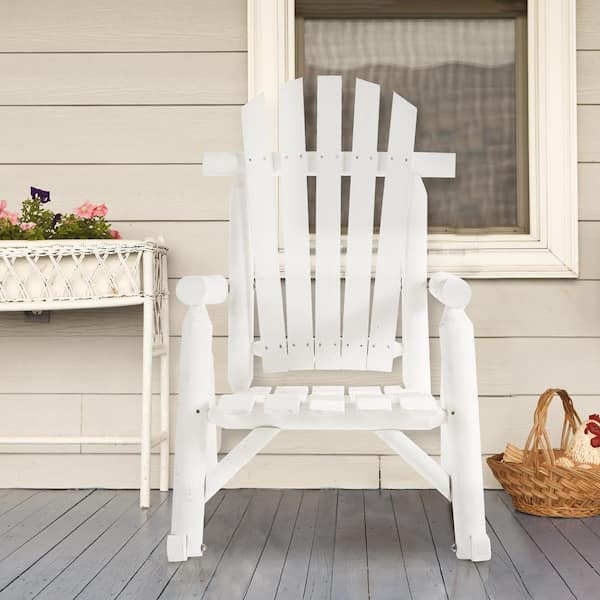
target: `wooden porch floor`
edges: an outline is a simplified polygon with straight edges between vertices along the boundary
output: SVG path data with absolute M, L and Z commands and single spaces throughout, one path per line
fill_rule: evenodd
M 325 599 L 353 600 L 454 598 L 459 600 L 536 598 L 549 600 L 600 598 L 600 518 L 581 520 L 557 520 L 537 518 L 515 513 L 505 493 L 487 491 L 486 502 L 493 557 L 490 563 L 478 564 L 456 560 L 451 549 L 452 535 L 448 503 L 434 491 L 299 491 L 241 490 L 220 492 L 207 506 L 206 556 L 180 564 L 168 564 L 165 555 L 165 538 L 169 525 L 170 495 L 153 493 L 151 510 L 139 510 L 136 492 L 103 490 L 66 491 L 0 490 L 0 599 L 137 599 L 142 600 L 203 598 L 220 600 Z

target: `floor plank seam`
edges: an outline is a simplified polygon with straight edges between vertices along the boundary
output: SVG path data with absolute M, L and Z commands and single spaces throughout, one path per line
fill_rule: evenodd
M 332 548 L 332 571 L 330 581 L 328 598 L 331 599 L 333 592 L 333 582 L 334 578 L 333 575 L 333 571 L 335 563 L 335 552 L 337 537 L 337 529 L 339 506 L 339 490 L 336 490 L 336 500 L 335 515 L 334 532 Z
M 0 512 L 0 517 L 8 513 L 19 506 L 24 502 L 28 500 L 39 493 L 39 491 L 32 491 L 32 493 L 28 496 L 22 499 L 14 505 L 2 512 Z
M 205 589 L 202 595 L 203 599 L 212 582 L 220 564 L 235 535 L 244 519 L 245 516 L 252 502 L 253 496 L 254 498 L 254 493 L 252 493 L 237 524 L 236 525 L 229 539 L 224 547 L 222 552 L 214 567 L 213 571 L 209 579 L 206 584 Z
M 317 504 L 317 509 L 315 512 L 313 526 L 313 531 L 311 540 L 311 544 L 309 553 L 309 557 L 304 584 L 302 596 L 304 598 L 306 594 L 307 590 L 308 578 L 310 570 L 310 566 L 311 562 L 314 543 L 317 532 L 319 508 L 322 498 L 322 492 L 319 496 L 319 501 Z M 290 544 L 291 546 L 291 539 Z M 289 553 L 289 546 L 288 551 Z M 286 555 L 287 558 L 287 552 Z
M 600 570 L 593 565 L 588 560 L 579 550 L 567 536 L 563 533 L 559 527 L 555 524 L 553 519 L 550 519 L 551 523 L 554 528 L 566 541 L 573 549 L 589 566 L 593 570 L 600 575 Z
M 398 522 L 391 491 L 388 491 L 389 498 L 397 534 L 400 548 L 400 552 L 402 559 L 402 565 L 405 573 L 407 573 L 406 562 L 402 540 L 400 533 L 400 528 Z M 410 597 L 411 600 L 414 598 L 413 589 L 411 589 L 411 583 L 409 578 L 407 574 L 407 584 Z
M 362 499 L 363 505 L 363 532 L 364 536 L 365 556 L 366 565 L 367 581 L 367 589 L 368 599 L 372 598 L 371 597 L 370 585 L 369 568 L 368 540 L 367 529 L 367 518 L 365 498 L 364 490 L 361 490 Z
M 524 527 L 515 514 L 516 510 L 512 506 L 508 504 L 504 494 L 499 493 L 501 500 L 506 507 L 510 515 L 516 522 L 539 550 L 550 566 L 562 581 L 575 600 L 579 600 L 560 572 L 526 528 Z
M 97 490 L 90 490 L 89 492 L 68 508 L 62 512 L 38 531 L 36 533 L 10 552 L 0 560 L 0 563 L 4 561 L 26 544 L 42 533 L 49 527 L 65 515 L 84 500 L 92 495 Z M 36 513 L 45 508 L 51 502 L 49 502 L 35 512 Z M 33 515 L 28 516 L 17 524 L 18 525 Z M 13 526 L 9 531 L 13 529 Z
M 80 596 L 96 579 L 112 561 L 123 549 L 141 529 L 147 525 L 158 510 L 168 499 L 170 495 L 166 494 L 145 521 L 138 527 L 135 530 L 123 543 L 106 562 L 99 571 L 97 571 L 94 575 L 76 595 L 73 599 L 74 600 Z
M 45 552 L 37 558 L 34 562 L 21 572 L 16 575 L 10 582 L 0 589 L 1 592 L 6 589 L 17 580 L 24 575 L 48 554 L 71 535 L 81 528 L 90 519 L 116 497 L 116 492 L 103 504 L 95 510 L 77 526 L 61 538 L 51 547 Z M 56 575 L 58 577 L 62 571 L 72 564 L 82 552 L 83 552 L 106 530 L 104 530 L 95 538 L 72 560 Z M 34 540 L 41 533 L 47 528 L 44 528 L 39 532 L 13 551 L 13 552 L 3 559 L 4 560 L 10 556 L 20 548 L 27 543 Z M 76 503 L 75 505 L 61 515 L 59 519 L 66 515 L 69 511 L 77 505 Z M 90 494 L 84 498 L 88 498 L 92 495 Z
M 584 527 L 585 527 L 590 531 L 597 537 L 600 539 L 600 533 L 596 531 L 592 528 L 589 526 L 588 521 L 587 519 L 582 519 L 580 520 Z M 596 518 L 595 517 L 591 517 L 594 518 Z M 598 518 L 600 518 L 600 517 L 596 517 Z
M 428 514 L 425 505 L 421 491 L 418 495 L 423 511 L 429 532 L 432 542 L 433 548 L 437 562 L 438 567 L 444 587 L 445 593 L 447 598 L 451 598 L 448 589 L 448 584 L 444 575 L 444 571 L 442 568 L 437 546 L 435 543 L 433 532 Z
M 257 569 L 263 555 L 271 534 L 284 495 L 283 491 L 280 495 L 278 502 L 273 514 L 272 520 L 260 552 L 249 579 L 247 588 L 245 590 L 243 598 L 245 598 L 250 588 Z M 290 538 L 290 545 L 293 538 L 293 529 Z M 276 596 L 279 585 L 279 583 L 278 584 L 275 596 Z M 301 496 L 304 497 L 304 491 Z M 281 581 L 281 574 L 280 576 L 279 582 Z M 299 506 L 300 508 L 301 503 L 300 501 Z M 289 544 L 288 546 L 288 552 L 289 550 Z M 283 564 L 285 565 L 285 560 Z M 297 521 L 297 514 L 296 519 Z
M 135 496 L 131 503 L 127 505 L 125 509 L 120 513 L 116 517 L 106 528 L 102 531 L 84 548 L 66 565 L 50 580 L 46 584 L 36 595 L 36 596 L 40 594 L 50 585 L 67 569 L 81 556 L 117 522 L 131 507 L 136 501 Z

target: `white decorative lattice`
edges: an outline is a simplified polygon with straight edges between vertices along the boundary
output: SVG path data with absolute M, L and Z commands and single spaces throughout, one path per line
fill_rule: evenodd
M 166 282 L 166 247 L 153 241 L 112 240 L 67 240 L 59 241 L 4 242 L 0 246 L 0 303 L 22 303 L 69 302 L 138 297 L 145 295 L 162 296 L 167 293 Z M 153 252 L 153 290 L 144 290 L 142 284 L 142 257 L 147 250 Z M 163 300 L 156 300 L 159 309 Z

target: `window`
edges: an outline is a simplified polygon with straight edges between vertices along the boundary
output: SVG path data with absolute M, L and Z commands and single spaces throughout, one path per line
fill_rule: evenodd
M 572 277 L 577 275 L 577 240 L 575 88 L 575 0 L 392 0 L 262 0 L 249 0 L 249 93 L 265 92 L 268 101 L 276 102 L 278 82 L 296 76 L 304 76 L 308 149 L 314 148 L 317 75 L 340 74 L 344 77 L 343 149 L 350 149 L 354 77 L 380 82 L 382 90 L 382 111 L 380 117 L 380 150 L 385 151 L 392 90 L 397 92 L 418 106 L 416 150 L 457 153 L 457 179 L 426 181 L 429 196 L 430 270 L 444 269 L 471 277 Z

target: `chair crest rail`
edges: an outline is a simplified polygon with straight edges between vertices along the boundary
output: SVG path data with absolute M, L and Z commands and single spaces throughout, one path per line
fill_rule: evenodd
M 280 152 L 272 152 L 266 155 L 245 156 L 244 153 L 222 152 L 205 152 L 203 158 L 203 176 L 243 176 L 245 172 L 245 161 L 268 160 L 274 176 L 278 176 L 281 172 L 282 161 L 290 160 L 290 156 Z M 455 178 L 456 155 L 452 153 L 414 152 L 410 159 L 410 170 L 423 178 Z M 367 159 L 377 160 L 377 177 L 384 177 L 395 165 L 395 161 L 407 159 L 404 157 L 399 157 L 387 152 L 377 152 L 367 156 Z M 319 170 L 319 161 L 331 159 L 332 155 L 323 152 L 313 151 L 307 151 L 302 158 L 306 157 L 306 175 L 311 176 L 317 175 Z M 353 152 L 344 151 L 333 155 L 335 159 L 341 158 L 341 175 L 351 175 L 353 162 L 356 158 L 357 154 Z

